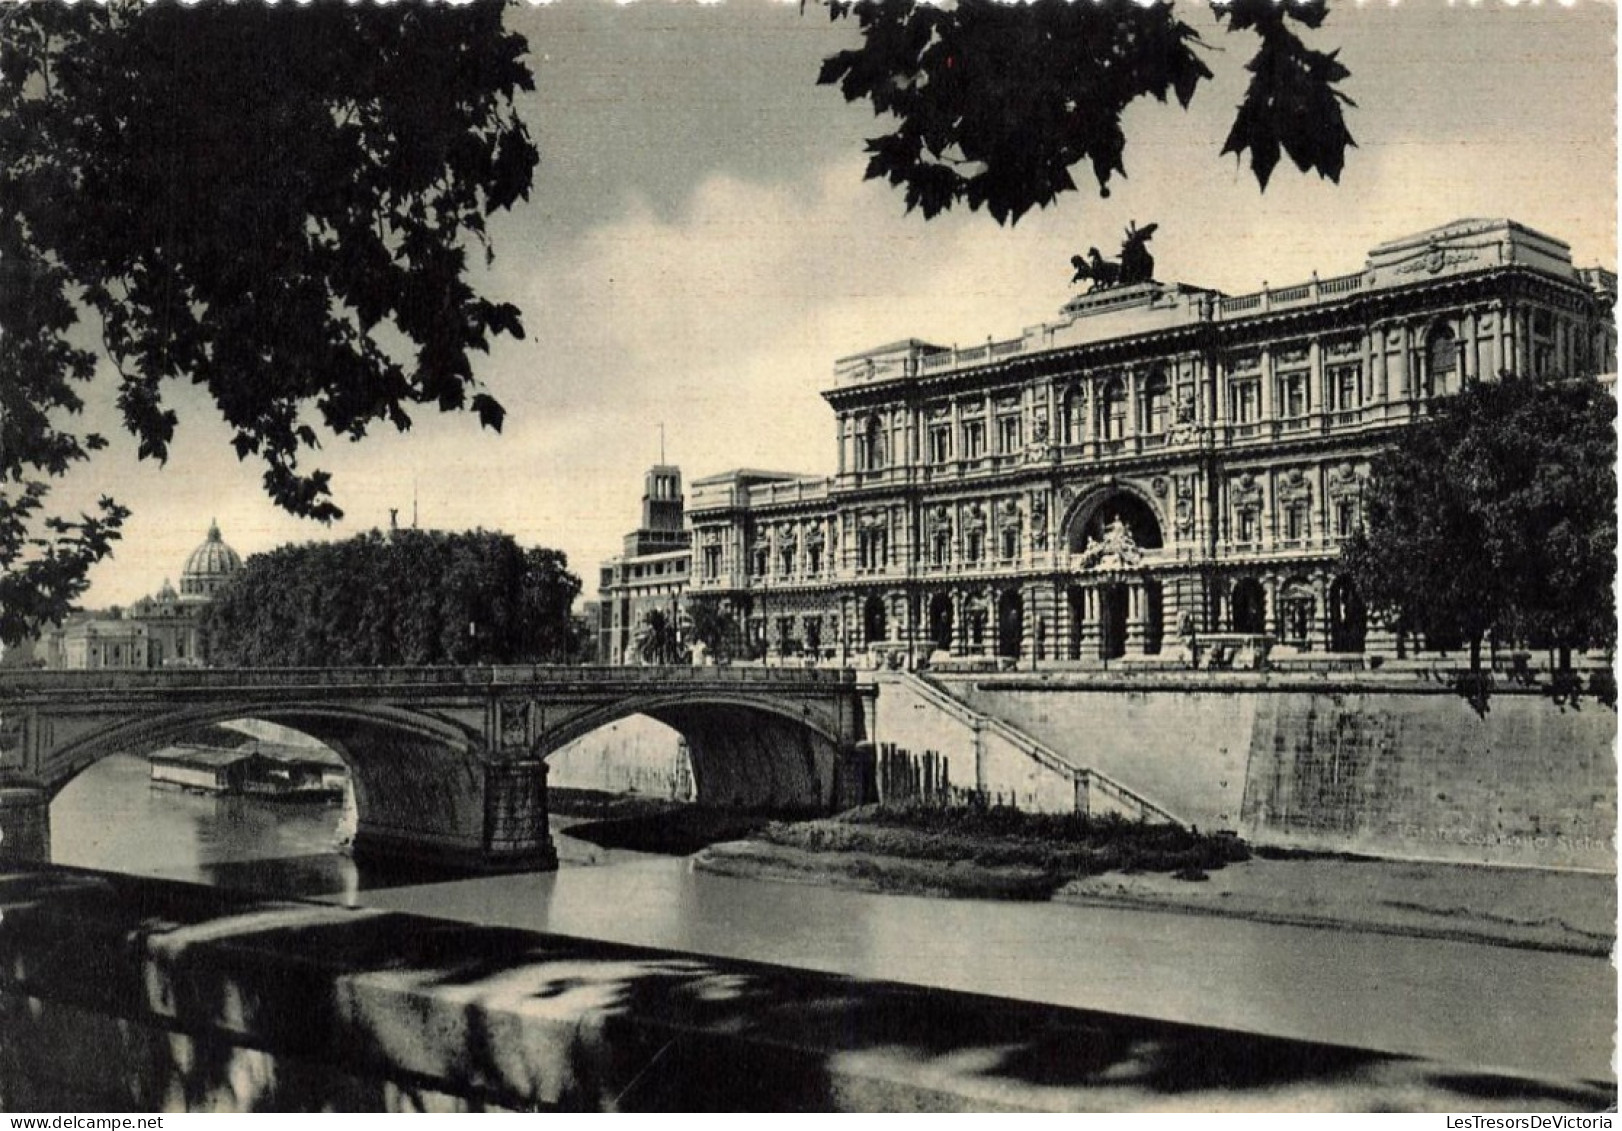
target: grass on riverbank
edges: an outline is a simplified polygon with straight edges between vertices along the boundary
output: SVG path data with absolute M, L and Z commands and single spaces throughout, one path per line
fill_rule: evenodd
M 843 884 L 870 889 L 981 898 L 1047 899 L 1060 887 L 1079 878 L 1113 872 L 1159 872 L 1190 880 L 1205 880 L 1207 872 L 1250 857 L 1245 845 L 1233 836 L 1201 834 L 1174 826 L 1148 824 L 1111 816 L 1092 818 L 1078 814 L 1032 814 L 1005 807 L 936 807 L 908 806 L 867 806 L 828 819 L 765 824 L 747 844 L 716 845 L 700 858 L 700 866 L 720 872 Z
M 1133 821 L 1114 815 L 1091 817 L 1081 814 L 1034 814 L 1003 806 L 873 806 L 856 809 L 826 820 L 772 824 L 763 828 L 757 839 L 815 852 L 865 852 L 877 855 L 996 867 L 1017 866 L 1036 868 L 1069 879 L 1108 872 L 1169 872 L 1197 879 L 1196 874 L 1250 858 L 1245 845 L 1234 836 L 1202 834 L 1176 826 Z

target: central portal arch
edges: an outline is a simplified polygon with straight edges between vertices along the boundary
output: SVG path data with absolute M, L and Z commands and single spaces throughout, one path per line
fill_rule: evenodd
M 1082 553 L 1090 546 L 1108 545 L 1113 531 L 1124 531 L 1130 539 L 1130 544 L 1138 550 L 1161 549 L 1164 544 L 1161 521 L 1155 508 L 1148 500 L 1124 486 L 1114 485 L 1100 490 L 1080 499 L 1072 511 L 1064 527 L 1067 547 L 1073 555 Z
M 1077 500 L 1063 525 L 1065 542 L 1075 572 L 1068 596 L 1072 627 L 1071 657 L 1083 659 L 1083 637 L 1096 642 L 1096 657 L 1107 662 L 1138 648 L 1148 655 L 1159 651 L 1163 637 L 1164 597 L 1161 581 L 1149 571 L 1143 555 L 1164 548 L 1163 526 L 1157 507 L 1145 496 L 1126 484 L 1112 482 Z

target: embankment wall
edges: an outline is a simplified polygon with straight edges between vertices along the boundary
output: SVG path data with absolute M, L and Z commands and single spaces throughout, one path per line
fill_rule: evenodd
M 1436 686 L 1336 684 L 1256 678 L 1235 686 L 1099 679 L 941 676 L 935 682 L 974 710 L 1014 726 L 1078 767 L 1095 768 L 1201 830 L 1233 830 L 1257 845 L 1479 863 L 1615 870 L 1617 715 L 1591 700 L 1562 708 L 1540 693 L 1496 692 L 1483 716 L 1451 690 Z M 931 721 L 915 695 L 885 709 L 885 684 L 878 713 L 878 740 L 938 751 L 952 759 L 952 777 L 961 782 L 957 762 L 973 755 L 956 720 Z M 1034 809 L 1069 809 L 1061 788 L 1031 788 L 1027 780 L 1061 778 L 1023 758 L 1024 771 L 989 760 L 982 787 L 990 794 L 1013 792 L 1015 804 Z
M 693 778 L 686 750 L 679 734 L 673 728 L 645 716 L 636 715 L 611 723 L 561 748 L 547 759 L 549 786 L 621 793 L 634 793 L 671 800 L 693 800 Z

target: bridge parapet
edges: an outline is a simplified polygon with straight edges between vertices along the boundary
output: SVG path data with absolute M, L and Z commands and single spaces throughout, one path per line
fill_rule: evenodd
M 180 668 L 148 670 L 16 671 L 0 674 L 0 701 L 16 694 L 62 692 L 208 691 L 253 688 L 511 688 L 535 686 L 588 686 L 708 685 L 828 688 L 856 684 L 856 673 L 849 669 L 809 669 L 754 666 L 631 666 L 496 665 L 465 667 Z

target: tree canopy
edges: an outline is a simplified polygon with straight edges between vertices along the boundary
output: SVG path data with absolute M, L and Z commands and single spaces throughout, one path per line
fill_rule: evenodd
M 1134 0 L 1028 0 L 958 0 L 949 6 L 921 0 L 828 0 L 832 19 L 855 18 L 863 43 L 826 59 L 818 82 L 838 86 L 847 101 L 868 101 L 876 114 L 896 119 L 896 129 L 868 141 L 867 179 L 881 178 L 904 190 L 907 208 L 931 217 L 958 204 L 986 211 L 1006 224 L 1078 187 L 1071 169 L 1085 161 L 1104 196 L 1114 175 L 1126 175 L 1123 112 L 1140 98 L 1175 99 L 1185 109 L 1211 72 L 1200 53 L 1204 41 L 1167 0 L 1144 4 Z M 1220 153 L 1249 157 L 1251 171 L 1264 191 L 1281 157 L 1338 183 L 1347 147 L 1355 145 L 1342 113 L 1352 100 L 1336 87 L 1350 73 L 1335 55 L 1307 47 L 1295 28 L 1317 29 L 1327 16 L 1327 0 L 1224 0 L 1211 6 L 1230 31 L 1254 33 L 1260 46 L 1247 65 L 1251 79 Z
M 686 664 L 690 658 L 690 652 L 682 640 L 679 625 L 672 617 L 658 609 L 650 609 L 645 614 L 637 633 L 635 644 L 637 654 L 642 663 L 652 665 Z
M 462 533 L 398 530 L 385 534 L 375 531 L 340 542 L 291 545 L 250 557 L 242 570 L 204 610 L 202 626 L 211 662 L 229 666 L 378 666 L 567 661 L 577 652 L 570 609 L 581 588 L 561 552 L 539 548 L 523 549 L 508 535 L 482 531 Z
M 688 637 L 691 642 L 702 644 L 711 659 L 718 662 L 733 658 L 741 649 L 741 628 L 728 603 L 716 595 L 698 594 L 688 598 L 683 610 L 688 624 Z
M 1344 549 L 1344 560 L 1371 610 L 1398 631 L 1421 635 L 1434 645 L 1468 644 L 1477 670 L 1483 639 L 1557 648 L 1565 662 L 1571 649 L 1616 647 L 1616 613 L 1613 594 L 1617 549 L 1616 400 L 1592 379 L 1546 383 L 1509 377 L 1473 385 L 1437 404 L 1433 417 L 1403 429 L 1390 448 L 1374 459 L 1365 526 Z
M 502 30 L 502 5 L 162 4 L 114 0 L 109 4 L 20 4 L 0 12 L 0 285 L 0 638 L 12 641 L 61 616 L 84 590 L 86 570 L 110 550 L 128 511 L 107 497 L 93 514 L 69 518 L 47 514 L 48 482 L 105 445 L 103 437 L 74 432 L 69 418 L 84 407 L 77 387 L 94 375 L 96 335 L 117 370 L 117 407 L 143 458 L 164 459 L 179 422 L 165 395 L 176 381 L 205 389 L 230 429 L 238 458 L 262 460 L 267 494 L 288 512 L 325 520 L 340 516 L 326 473 L 303 464 L 324 434 L 356 440 L 380 423 L 407 430 L 416 406 L 474 412 L 484 426 L 500 429 L 504 410 L 476 381 L 469 356 L 501 334 L 523 337 L 518 308 L 480 296 L 468 282 L 469 251 L 491 255 L 485 219 L 527 197 L 538 155 L 512 101 L 533 85 L 523 37 Z

